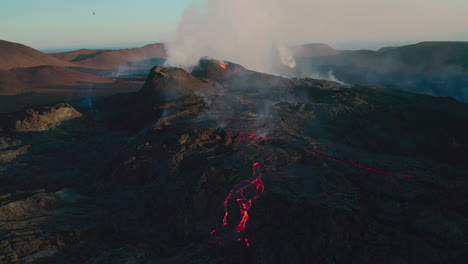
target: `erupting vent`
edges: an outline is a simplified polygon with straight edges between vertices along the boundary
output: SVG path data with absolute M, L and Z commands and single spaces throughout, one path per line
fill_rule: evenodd
M 226 70 L 232 71 L 232 69 L 225 63 L 219 63 L 218 65 L 222 68 Z
M 225 246 L 232 241 L 237 241 L 245 243 L 246 248 L 250 246 L 250 243 L 245 233 L 246 229 L 246 225 L 250 217 L 249 212 L 253 201 L 260 197 L 263 192 L 265 187 L 263 182 L 261 179 L 262 175 L 261 171 L 261 167 L 259 163 L 253 163 L 253 174 L 251 180 L 246 180 L 234 186 L 230 191 L 227 197 L 225 198 L 223 203 L 225 212 L 224 214 L 222 227 L 220 229 L 212 230 L 210 234 L 215 238 L 211 242 L 221 246 Z M 240 212 L 240 221 L 234 226 L 231 222 L 230 208 L 232 203 L 236 203 Z

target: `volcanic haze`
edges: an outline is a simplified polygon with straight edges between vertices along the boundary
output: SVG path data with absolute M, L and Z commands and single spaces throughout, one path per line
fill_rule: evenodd
M 237 62 L 253 70 L 273 72 L 275 63 L 279 62 L 279 56 L 290 56 L 282 52 L 286 46 L 309 42 L 332 43 L 403 41 L 455 39 L 466 36 L 468 20 L 461 10 L 466 10 L 466 4 L 461 1 L 449 1 L 442 7 L 434 1 L 411 0 L 407 1 L 336 0 L 332 1 L 314 0 L 310 1 L 300 0 L 285 1 L 281 0 L 202 0 L 196 2 L 186 10 L 176 32 L 162 37 L 167 46 L 168 58 L 167 65 L 189 67 L 195 65 L 201 57 L 205 56 Z

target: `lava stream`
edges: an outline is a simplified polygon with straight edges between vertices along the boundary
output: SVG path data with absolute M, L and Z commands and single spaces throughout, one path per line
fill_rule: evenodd
M 212 230 L 210 233 L 215 238 L 212 242 L 222 246 L 225 246 L 227 242 L 234 240 L 237 241 L 243 241 L 248 248 L 251 244 L 245 234 L 246 229 L 246 225 L 250 217 L 249 212 L 253 201 L 260 197 L 263 192 L 265 187 L 263 182 L 261 179 L 262 175 L 261 171 L 261 167 L 259 163 L 253 163 L 253 174 L 251 180 L 246 180 L 234 186 L 230 191 L 228 195 L 224 200 L 223 204 L 225 212 L 223 218 L 223 224 L 221 229 Z M 234 227 L 230 222 L 230 215 L 229 204 L 235 201 L 237 203 L 240 213 L 240 220 Z
M 361 165 L 348 162 L 336 159 L 328 156 L 321 153 L 316 152 L 312 152 L 312 154 L 320 157 L 325 158 L 329 160 L 337 162 L 345 165 L 352 166 L 363 169 L 371 171 L 382 174 L 389 175 L 389 176 L 396 175 L 400 175 L 404 177 L 412 177 L 411 175 L 389 172 L 372 168 L 363 166 Z

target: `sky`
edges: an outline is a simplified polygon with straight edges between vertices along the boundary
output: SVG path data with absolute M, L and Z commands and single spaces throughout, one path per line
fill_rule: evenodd
M 37 49 L 49 49 L 73 47 L 109 47 L 125 45 L 141 45 L 145 43 L 153 43 L 158 41 L 160 35 L 175 30 L 185 7 L 187 7 L 190 0 L 0 0 L 0 39 L 21 43 Z
M 289 32 L 278 32 L 287 35 L 288 44 L 315 42 L 328 43 L 337 48 L 371 48 L 430 40 L 449 40 L 468 41 L 468 0 L 318 0 L 274 1 L 252 0 L 248 1 L 234 0 L 196 0 L 198 7 L 207 9 L 207 4 L 230 3 L 213 8 L 221 18 L 229 16 L 229 23 L 242 22 L 244 26 L 255 25 L 257 19 L 268 18 L 265 22 L 273 25 L 278 21 L 282 22 L 277 26 Z M 170 35 L 180 29 L 180 23 L 190 23 L 190 19 L 183 19 L 185 13 L 193 7 L 194 0 L 16 0 L 0 0 L 0 39 L 21 43 L 37 49 L 88 48 L 106 48 L 139 46 L 164 40 Z M 273 12 L 267 16 L 257 16 L 256 13 L 265 14 L 264 10 Z M 243 18 L 244 10 L 249 16 Z M 233 12 L 232 8 L 243 8 Z M 237 5 L 238 1 L 245 3 Z M 288 33 L 295 30 L 294 34 Z

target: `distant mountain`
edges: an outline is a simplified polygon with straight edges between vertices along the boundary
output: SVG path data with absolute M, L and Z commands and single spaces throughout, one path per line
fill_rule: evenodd
M 71 52 L 59 53 L 51 53 L 52 56 L 65 60 L 86 68 L 103 69 L 135 68 L 150 68 L 156 64 L 159 64 L 163 62 L 167 55 L 163 44 L 151 44 L 140 48 L 136 48 L 115 50 L 95 50 L 83 49 Z
M 377 51 L 366 50 L 350 51 L 343 52 L 340 54 L 328 54 L 313 58 L 309 63 L 316 65 L 347 66 L 358 66 L 361 68 L 367 68 L 384 72 L 394 72 L 398 71 L 413 72 L 437 73 L 442 70 L 459 71 L 468 71 L 468 42 L 421 42 L 421 43 L 399 47 L 389 47 L 383 48 Z M 305 56 L 295 55 L 298 57 L 312 57 L 310 56 Z
M 378 50 L 378 52 L 383 52 L 399 48 L 399 46 L 389 46 L 387 47 L 383 47 Z
M 45 65 L 64 66 L 73 66 L 74 64 L 60 59 L 56 57 L 44 53 L 24 45 L 3 40 L 0 40 L 0 70 L 6 70 L 14 68 L 23 67 L 28 67 Z
M 41 104 L 46 104 L 56 102 L 66 102 L 81 98 L 93 98 L 97 96 L 102 96 L 133 91 L 137 90 L 144 84 L 140 81 L 129 81 L 118 79 L 111 79 L 94 75 L 65 67 L 55 66 L 36 66 L 38 67 L 18 68 L 7 70 L 0 70 L 0 113 L 15 111 L 28 105 Z
M 64 90 L 71 88 L 88 87 L 97 84 L 106 84 L 113 83 L 116 81 L 103 77 L 101 77 L 64 67 L 54 66 L 36 66 L 38 67 L 18 68 L 0 71 L 0 95 L 14 95 L 26 92 L 30 92 L 34 91 L 39 92 L 42 90 L 52 89 L 57 90 L 57 89 Z
M 99 53 L 109 51 L 113 51 L 111 50 L 102 50 L 84 49 L 81 49 L 69 52 L 52 53 L 48 53 L 51 55 L 62 60 L 68 61 L 70 62 L 76 59 L 81 58 L 88 56 L 94 56 Z
M 292 48 L 294 56 L 299 57 L 310 57 L 323 56 L 336 55 L 341 53 L 337 50 L 326 44 L 316 43 L 310 43 L 312 44 L 308 44 L 297 46 L 296 46 Z
M 85 49 L 64 53 L 46 54 L 21 44 L 0 40 L 0 112 L 14 111 L 28 104 L 47 103 L 58 101 L 66 101 L 78 98 L 99 96 L 131 91 L 139 89 L 143 83 L 140 76 L 132 76 L 148 70 L 154 65 L 163 62 L 166 55 L 162 44 L 154 44 L 145 46 L 141 48 L 117 50 L 93 50 Z
M 422 42 L 420 43 L 401 47 L 384 51 L 383 56 L 393 56 L 401 60 L 401 62 L 409 67 L 416 67 L 416 69 L 423 71 L 438 71 L 447 69 L 454 71 L 461 71 L 468 72 L 468 42 Z
M 303 75 L 311 77 L 322 76 L 332 76 L 336 79 L 348 83 L 356 83 L 379 86 L 386 88 L 404 90 L 416 93 L 428 94 L 438 96 L 451 96 L 462 101 L 468 101 L 468 42 L 423 42 L 416 44 L 398 47 L 388 47 L 375 51 L 369 50 L 343 51 L 339 54 L 312 57 L 308 56 L 296 56 L 298 68 Z

